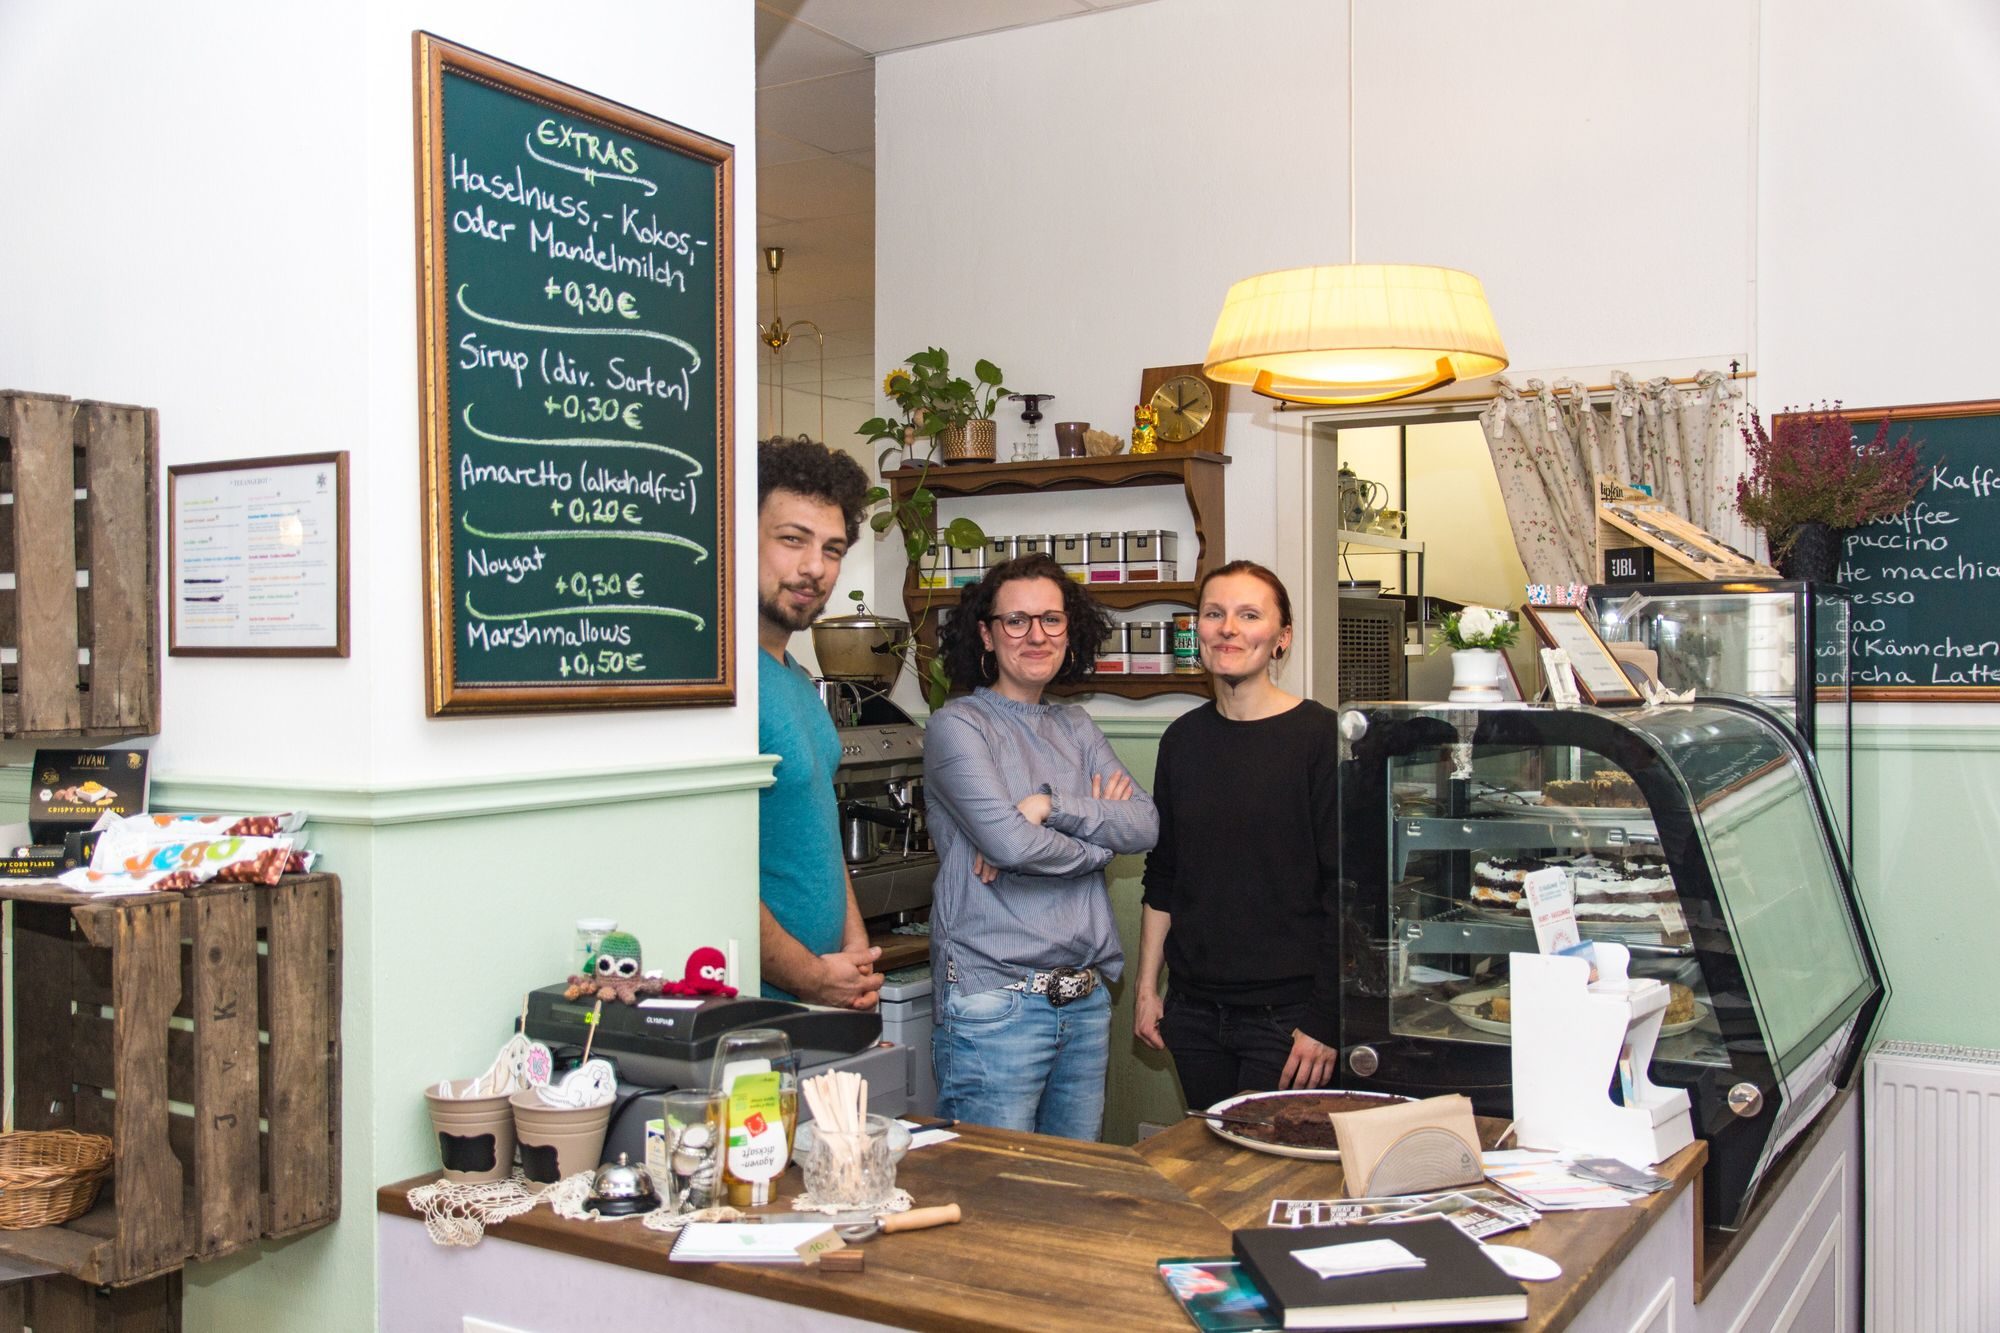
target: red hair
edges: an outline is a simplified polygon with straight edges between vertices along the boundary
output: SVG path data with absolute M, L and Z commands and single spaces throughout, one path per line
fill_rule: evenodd
M 1224 576 L 1241 575 L 1252 577 L 1264 583 L 1275 596 L 1281 628 L 1291 628 L 1293 623 L 1291 601 L 1285 585 L 1272 570 L 1256 562 L 1248 560 L 1237 560 L 1212 570 L 1201 579 L 1196 591 L 1195 602 L 1198 611 L 1203 600 L 1208 583 L 1213 579 Z

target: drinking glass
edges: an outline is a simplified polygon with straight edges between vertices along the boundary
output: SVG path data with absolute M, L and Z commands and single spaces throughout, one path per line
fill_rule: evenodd
M 714 1088 L 672 1090 L 661 1096 L 663 1136 L 660 1148 L 666 1171 L 654 1171 L 656 1187 L 662 1191 L 671 1210 L 682 1213 L 712 1206 L 719 1190 L 726 1122 L 726 1096 Z

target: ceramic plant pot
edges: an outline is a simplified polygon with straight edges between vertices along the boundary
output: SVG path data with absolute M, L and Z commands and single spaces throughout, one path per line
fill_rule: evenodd
M 432 1087 L 425 1092 L 438 1142 L 444 1174 L 448 1180 L 471 1183 L 503 1179 L 511 1174 L 516 1144 L 514 1113 L 507 1094 L 467 1098 L 438 1096 Z M 461 1078 L 450 1085 L 457 1094 L 477 1080 Z
M 613 1104 L 589 1108 L 554 1107 L 543 1104 L 536 1090 L 531 1088 L 515 1093 L 511 1099 L 516 1137 L 519 1143 L 524 1173 L 531 1182 L 546 1184 L 598 1167 Z
M 1500 651 L 1492 649 L 1461 649 L 1452 652 L 1453 679 L 1449 699 L 1456 702 L 1474 702 L 1500 699 L 1499 679 L 1502 668 Z
M 945 464 L 952 464 L 995 461 L 997 456 L 997 424 L 991 419 L 970 421 L 958 426 L 949 427 L 939 434 L 939 456 Z

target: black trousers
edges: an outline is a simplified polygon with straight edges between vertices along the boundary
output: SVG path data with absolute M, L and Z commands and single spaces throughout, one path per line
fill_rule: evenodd
M 1160 1030 L 1173 1059 L 1188 1108 L 1205 1109 L 1239 1092 L 1276 1090 L 1293 1045 L 1293 1032 L 1304 1015 L 1306 1005 L 1229 1005 L 1188 998 L 1174 990 L 1170 980 Z

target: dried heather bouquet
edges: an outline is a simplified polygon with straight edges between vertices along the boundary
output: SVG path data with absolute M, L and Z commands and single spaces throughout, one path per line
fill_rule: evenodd
M 1868 443 L 1857 442 L 1852 424 L 1836 404 L 1778 416 L 1770 430 L 1753 414 L 1741 430 L 1749 458 L 1749 470 L 1737 485 L 1737 509 L 1747 523 L 1765 532 L 1777 556 L 1791 548 L 1802 524 L 1817 522 L 1839 531 L 1903 513 L 1923 485 L 1917 458 L 1917 444 L 1906 431 L 1891 443 L 1891 421 L 1885 416 Z

